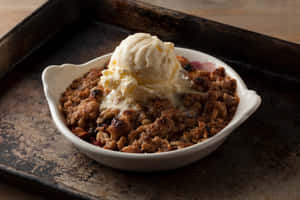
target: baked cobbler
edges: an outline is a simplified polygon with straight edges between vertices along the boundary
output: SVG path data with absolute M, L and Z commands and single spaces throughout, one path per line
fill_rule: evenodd
M 75 135 L 88 142 L 103 148 L 117 151 L 133 153 L 153 153 L 170 151 L 179 149 L 199 143 L 216 134 L 230 122 L 236 112 L 239 101 L 236 90 L 236 81 L 227 75 L 224 68 L 210 63 L 191 62 L 184 57 L 175 55 L 173 43 L 163 42 L 156 37 L 143 33 L 137 33 L 126 38 L 115 50 L 107 66 L 92 69 L 81 77 L 73 81 L 61 96 L 60 103 L 60 109 L 65 117 L 67 125 Z

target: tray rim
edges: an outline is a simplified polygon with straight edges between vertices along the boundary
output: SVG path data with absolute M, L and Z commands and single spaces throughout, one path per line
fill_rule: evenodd
M 60 186 L 54 182 L 52 184 L 48 181 L 43 181 L 35 176 L 30 174 L 15 170 L 12 167 L 8 168 L 4 165 L 0 163 L 0 175 L 4 175 L 3 180 L 7 180 L 13 185 L 14 185 L 19 188 L 19 183 L 24 181 L 28 182 L 38 188 L 43 189 L 49 189 L 52 191 L 60 193 L 65 193 L 63 194 L 67 195 L 66 199 L 75 199 L 73 198 L 80 200 L 91 200 L 100 199 L 81 192 L 76 192 L 68 187 Z M 40 191 L 37 191 L 29 186 L 25 187 L 26 192 L 28 187 L 28 191 L 32 191 L 33 194 L 37 194 L 39 195 L 44 194 Z M 11 177 L 21 179 L 13 182 L 10 179 Z M 20 187 L 21 189 L 25 189 L 23 188 Z
M 30 176 L 24 173 L 18 173 L 16 170 L 10 169 L 0 164 L 0 171 L 4 171 L 3 172 L 11 175 L 20 177 L 20 178 L 28 180 L 32 180 L 32 181 L 42 185 L 46 187 L 50 187 L 58 191 L 64 192 L 68 191 L 67 187 L 62 188 L 60 187 L 45 183 L 45 182 L 40 181 L 40 179 L 34 177 L 34 176 L 30 177 Z M 4 41 L 10 34 L 12 34 L 33 18 L 37 16 L 37 14 L 41 12 L 48 5 L 52 3 L 52 1 L 47 1 L 27 17 L 25 18 L 19 23 L 7 32 L 0 37 L 0 42 Z M 233 26 L 225 24 L 224 25 L 233 27 L 237 29 L 243 30 L 264 36 L 265 37 L 281 41 L 286 42 L 293 45 L 298 45 L 300 48 L 299 44 L 284 40 L 273 37 L 266 35 L 243 29 Z M 155 7 L 160 8 L 163 10 L 165 10 L 189 16 L 206 20 L 205 18 L 195 16 L 180 12 L 181 11 L 175 11 L 165 8 L 163 8 L 149 4 L 151 7 Z M 81 195 L 76 193 L 73 192 L 75 191 L 71 190 L 69 191 L 76 196 L 77 195 Z M 127 0 L 131 2 L 137 2 L 132 0 Z M 147 5 L 147 3 L 145 3 L 139 2 L 145 5 Z M 209 21 L 216 22 L 213 20 L 207 20 Z M 224 23 L 217 22 L 216 23 L 222 24 Z M 33 51 L 36 50 L 35 48 Z M 38 46 L 37 49 L 39 48 Z
M 27 16 L 24 18 L 14 26 L 6 32 L 4 34 L 0 35 L 0 42 L 4 41 L 4 40 L 16 31 L 21 28 L 25 24 L 37 15 L 49 4 L 52 3 L 51 1 L 47 1 L 43 3 L 31 13 Z
M 246 33 L 248 38 L 254 37 L 258 37 L 264 39 L 287 46 L 291 49 L 296 48 L 300 50 L 300 44 L 290 41 L 272 36 L 262 33 L 258 33 L 254 31 L 248 29 L 242 28 L 224 23 L 209 19 L 199 16 L 192 15 L 181 11 L 174 10 L 167 8 L 154 5 L 146 2 L 142 2 L 138 0 L 123 0 L 126 6 L 141 8 L 145 10 L 155 13 L 161 13 L 168 17 L 174 18 L 178 17 L 182 19 L 186 19 L 192 23 L 207 23 L 214 26 L 219 26 L 224 28 L 228 28 L 232 30 L 241 35 Z M 29 15 L 22 20 L 6 33 L 0 36 L 0 44 L 2 43 L 12 35 L 16 33 L 28 24 L 33 20 L 41 13 L 49 7 L 57 3 L 62 2 L 61 0 L 53 0 L 51 1 L 47 1 L 41 5 L 34 11 Z M 290 74 L 280 74 L 275 70 L 267 68 L 262 68 L 258 64 L 259 70 L 257 70 L 263 74 L 266 74 L 275 78 L 276 79 L 281 79 L 285 81 L 292 82 L 300 83 L 300 77 L 294 76 Z M 42 41 L 37 45 L 32 47 L 24 56 L 20 58 L 14 63 L 10 66 L 8 71 L 4 71 L 3 75 L 0 73 L 0 79 L 6 75 L 15 66 L 20 63 L 46 43 L 52 38 L 56 36 L 62 30 L 59 30 L 51 35 L 47 38 Z M 226 56 L 216 56 L 222 59 L 229 60 L 234 62 L 248 65 L 252 67 L 258 65 L 253 63 L 243 62 L 243 58 L 239 59 L 226 58 Z M 73 2 L 78 4 L 77 6 L 81 9 L 86 9 L 86 5 L 83 4 L 82 0 L 76 0 Z M 122 0 L 112 0 L 111 5 L 118 4 Z M 120 26 L 120 24 L 111 23 L 106 21 L 103 23 L 110 24 L 116 26 Z M 214 55 L 213 53 L 204 51 L 205 52 Z M 126 27 L 129 29 L 131 27 Z M 102 3 L 106 1 L 100 2 Z

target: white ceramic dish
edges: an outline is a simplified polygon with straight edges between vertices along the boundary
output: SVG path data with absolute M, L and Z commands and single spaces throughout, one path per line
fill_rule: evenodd
M 88 143 L 74 135 L 67 127 L 63 116 L 58 109 L 59 101 L 60 96 L 73 80 L 80 77 L 92 68 L 99 67 L 103 67 L 105 63 L 109 60 L 111 54 L 104 55 L 89 62 L 81 65 L 66 64 L 58 66 L 49 66 L 43 71 L 42 78 L 45 95 L 48 102 L 51 114 L 54 122 L 60 132 L 81 151 L 91 158 L 107 166 L 123 170 L 138 171 L 153 171 L 173 169 L 181 167 L 201 159 L 213 151 L 222 144 L 229 134 L 248 118 L 259 106 L 261 102 L 261 98 L 257 95 L 255 91 L 248 89 L 243 81 L 237 73 L 233 69 L 223 62 L 209 55 L 198 51 L 182 48 L 175 48 L 176 53 L 187 58 L 191 61 L 210 62 L 225 68 L 226 73 L 237 80 L 237 92 L 240 98 L 240 102 L 236 112 L 231 122 L 216 135 L 200 143 L 179 150 L 167 152 L 148 154 L 126 153 L 107 150 Z

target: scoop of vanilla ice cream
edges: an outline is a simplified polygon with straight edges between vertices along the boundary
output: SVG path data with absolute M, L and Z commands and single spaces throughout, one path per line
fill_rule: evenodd
M 136 33 L 123 40 L 113 53 L 109 64 L 108 69 L 104 70 L 100 81 L 104 88 L 108 89 L 112 92 L 106 96 L 101 105 L 102 108 L 111 107 L 118 107 L 118 104 L 123 106 L 128 105 L 135 101 L 143 101 L 151 97 L 169 98 L 172 100 L 174 93 L 179 92 L 186 87 L 187 82 L 183 77 L 180 64 L 176 57 L 174 49 L 174 44 L 170 42 L 163 42 L 155 36 L 145 33 Z

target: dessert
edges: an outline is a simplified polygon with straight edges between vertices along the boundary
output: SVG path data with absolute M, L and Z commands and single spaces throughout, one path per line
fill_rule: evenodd
M 158 97 L 169 99 L 173 104 L 177 104 L 175 96 L 179 93 L 190 90 L 191 86 L 190 82 L 185 78 L 184 73 L 177 58 L 176 57 L 173 43 L 167 42 L 163 42 L 156 37 L 149 34 L 141 33 L 137 33 L 126 38 L 115 50 L 108 65 L 108 69 L 104 70 L 100 80 L 102 86 L 106 89 L 110 90 L 110 92 L 103 100 L 101 104 L 101 108 L 107 108 L 114 107 L 122 110 L 135 107 L 137 102 L 145 103 L 149 98 Z
M 230 122 L 234 115 L 239 103 L 239 98 L 236 93 L 236 81 L 228 76 L 222 67 L 216 68 L 213 63 L 190 62 L 185 58 L 175 54 L 174 45 L 168 42 L 163 42 L 155 36 L 143 33 L 137 33 L 126 38 L 115 50 L 106 68 L 95 68 L 73 82 L 62 95 L 60 101 L 60 110 L 65 116 L 67 125 L 75 135 L 93 144 L 106 149 L 132 153 L 155 153 L 176 150 L 201 142 L 216 134 Z

